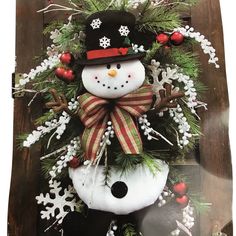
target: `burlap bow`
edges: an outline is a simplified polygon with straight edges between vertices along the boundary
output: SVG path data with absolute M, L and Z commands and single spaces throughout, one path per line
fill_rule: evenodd
M 116 100 L 108 100 L 97 97 L 89 93 L 86 93 L 78 98 L 81 107 L 79 114 L 81 120 L 85 126 L 85 130 L 82 136 L 82 148 L 85 150 L 86 158 L 91 160 L 95 160 L 100 144 L 103 135 L 107 127 L 107 121 L 111 119 L 114 130 L 123 150 L 127 154 L 138 154 L 142 152 L 142 141 L 138 130 L 133 118 L 135 117 L 139 117 L 150 109 L 152 103 L 153 93 L 150 85 L 144 85 L 136 91 Z

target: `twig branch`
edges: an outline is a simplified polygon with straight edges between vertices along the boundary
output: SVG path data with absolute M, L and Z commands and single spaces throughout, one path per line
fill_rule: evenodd
M 165 108 L 175 108 L 177 107 L 177 103 L 173 100 L 184 97 L 185 94 L 182 92 L 178 92 L 172 93 L 172 85 L 166 83 L 164 86 L 165 89 L 163 89 L 159 91 L 160 97 L 161 98 L 157 105 L 155 107 L 155 111 L 160 111 Z
M 67 145 L 53 152 L 41 157 L 40 160 L 44 160 L 50 157 L 58 154 L 62 152 L 63 151 L 67 150 Z
M 72 8 L 57 4 L 50 4 L 50 5 L 43 9 L 36 11 L 39 13 L 43 12 L 46 13 L 54 11 L 75 11 L 79 13 L 84 13 L 83 11 L 76 9 Z M 56 7 L 58 8 L 50 9 L 50 8 L 52 7 Z
M 46 103 L 46 107 L 53 110 L 55 113 L 59 113 L 64 111 L 69 115 L 72 117 L 74 117 L 77 115 L 69 109 L 67 101 L 65 95 L 63 94 L 59 96 L 57 93 L 58 92 L 54 89 L 51 89 L 50 92 L 52 95 L 54 99 L 54 101 Z

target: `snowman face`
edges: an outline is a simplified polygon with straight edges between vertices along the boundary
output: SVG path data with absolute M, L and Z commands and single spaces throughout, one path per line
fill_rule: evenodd
M 119 62 L 110 64 L 89 66 L 85 67 L 82 73 L 82 80 L 85 87 L 88 92 L 98 97 L 109 99 L 113 99 L 122 97 L 136 90 L 141 87 L 144 82 L 145 78 L 145 69 L 140 60 L 130 60 L 132 61 Z
M 92 167 L 82 166 L 76 169 L 70 169 L 69 171 L 70 177 L 79 196 L 87 205 L 91 209 L 110 212 L 120 215 L 125 215 L 151 205 L 156 201 L 162 192 L 166 184 L 169 169 L 167 164 L 160 160 L 156 160 L 159 169 L 155 175 L 152 173 L 148 167 L 139 164 L 134 170 L 123 174 L 114 167 L 111 167 L 109 179 L 107 185 L 104 184 L 104 166 Z

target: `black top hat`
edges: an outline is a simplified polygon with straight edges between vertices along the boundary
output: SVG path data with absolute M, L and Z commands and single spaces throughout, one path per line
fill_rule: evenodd
M 146 53 L 135 53 L 132 48 L 129 36 L 133 33 L 135 26 L 135 16 L 132 14 L 125 11 L 111 10 L 106 10 L 108 11 L 103 11 L 92 14 L 86 21 L 86 42 L 85 42 L 87 51 L 86 53 L 87 59 L 77 61 L 79 65 L 94 65 L 110 63 L 120 61 L 133 60 L 131 59 L 142 58 Z

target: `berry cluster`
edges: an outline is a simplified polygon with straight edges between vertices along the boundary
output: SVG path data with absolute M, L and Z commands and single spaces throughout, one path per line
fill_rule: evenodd
M 60 57 L 60 62 L 67 67 L 62 66 L 55 69 L 55 75 L 60 79 L 68 83 L 74 81 L 75 79 L 75 74 L 73 70 L 68 68 L 69 67 L 73 66 L 74 60 L 74 58 L 72 54 L 68 52 L 64 52 L 66 53 L 62 53 Z
M 183 34 L 179 32 L 174 32 L 170 35 L 165 33 L 161 33 L 156 36 L 156 38 L 157 42 L 163 45 L 168 48 L 172 45 L 177 46 L 181 45 L 184 41 L 184 39 L 185 39 Z
M 188 191 L 188 188 L 185 182 L 179 182 L 175 184 L 174 184 L 172 188 L 172 190 L 175 194 L 176 195 L 176 199 L 175 199 L 176 201 L 180 206 L 184 208 L 188 205 L 189 201 L 189 197 L 186 195 Z

